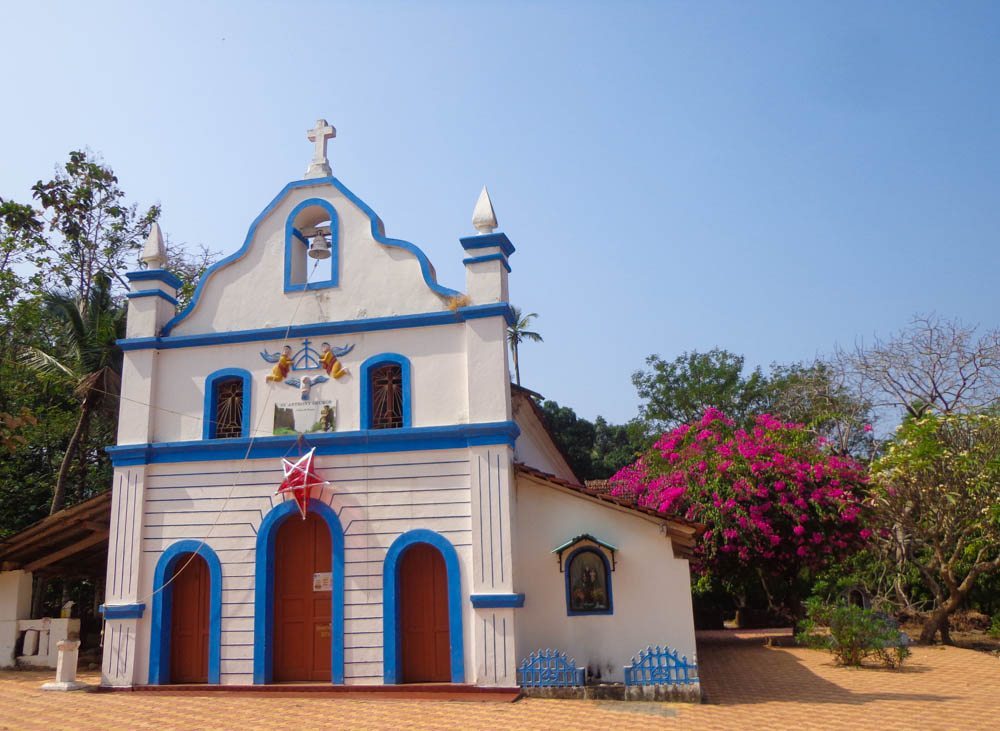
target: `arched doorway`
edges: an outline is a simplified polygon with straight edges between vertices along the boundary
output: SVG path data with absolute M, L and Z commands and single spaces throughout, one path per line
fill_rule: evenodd
M 402 668 L 402 683 L 426 682 L 449 682 L 451 678 L 447 575 L 443 556 L 437 549 L 425 542 L 411 545 L 404 553 L 400 564 L 400 613 L 399 617 L 401 638 Z
M 383 567 L 383 677 L 386 684 L 409 682 L 465 682 L 465 666 L 462 621 L 462 585 L 461 570 L 456 550 L 447 538 L 431 530 L 413 529 L 398 536 L 389 547 Z M 441 649 L 445 647 L 446 659 L 441 658 Z
M 170 639 L 170 683 L 208 683 L 209 646 L 210 572 L 205 560 L 193 552 L 178 555 L 169 587 L 172 595 Z
M 275 543 L 273 654 L 273 678 L 274 682 L 303 681 L 331 682 L 331 646 L 332 616 L 331 612 L 332 558 L 330 531 L 322 517 L 309 512 L 305 521 L 293 515 L 278 528 Z
M 216 684 L 220 682 L 221 646 L 221 591 L 222 575 L 221 564 L 215 552 L 203 541 L 185 539 L 173 543 L 162 552 L 154 570 L 151 621 L 151 636 L 148 683 L 152 684 L 205 682 Z

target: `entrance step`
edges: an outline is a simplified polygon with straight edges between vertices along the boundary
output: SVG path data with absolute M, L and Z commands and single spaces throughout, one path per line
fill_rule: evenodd
M 340 685 L 305 683 L 281 683 L 265 685 L 209 685 L 201 684 L 145 685 L 128 688 L 103 688 L 101 690 L 183 695 L 196 694 L 254 695 L 264 693 L 279 694 L 307 697 L 320 695 L 348 699 L 360 699 L 377 700 L 382 699 L 440 701 L 491 702 L 510 703 L 516 701 L 521 695 L 520 688 L 479 687 L 474 685 L 441 683 L 395 685 Z

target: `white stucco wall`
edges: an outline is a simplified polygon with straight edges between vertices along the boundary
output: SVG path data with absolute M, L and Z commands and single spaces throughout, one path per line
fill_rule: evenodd
M 568 481 L 577 482 L 577 478 L 532 408 L 524 401 L 526 397 L 519 397 L 514 400 L 514 419 L 521 431 L 515 443 L 515 461 L 530 466 Z
M 526 595 L 524 607 L 518 610 L 517 654 L 519 661 L 536 649 L 556 648 L 575 658 L 578 667 L 600 666 L 603 679 L 623 682 L 623 667 L 639 650 L 651 645 L 668 645 L 691 659 L 696 651 L 688 561 L 674 558 L 669 538 L 661 532 L 658 522 L 562 489 L 540 484 L 520 474 L 516 480 L 515 513 L 517 520 L 517 542 L 515 548 L 515 590 Z M 552 549 L 585 532 L 618 548 L 615 570 L 612 574 L 613 615 L 567 616 L 564 578 Z
M 383 615 L 382 572 L 387 550 L 399 534 L 418 527 L 433 530 L 449 540 L 458 554 L 461 570 L 464 653 L 467 683 L 513 685 L 514 649 L 512 620 L 508 654 L 494 663 L 498 642 L 484 642 L 485 627 L 467 597 L 475 588 L 510 592 L 511 571 L 500 581 L 501 551 L 509 568 L 510 514 L 498 512 L 502 496 L 496 491 L 509 470 L 509 449 L 483 448 L 474 452 L 462 449 L 382 454 L 316 457 L 316 468 L 332 485 L 313 495 L 335 509 L 345 533 L 345 684 L 381 684 L 383 680 Z M 119 484 L 135 485 L 143 472 L 144 507 L 139 520 L 116 523 L 109 552 L 108 593 L 115 603 L 143 602 L 148 607 L 143 617 L 106 636 L 105 669 L 114 668 L 117 675 L 142 685 L 148 678 L 152 583 L 155 567 L 163 550 L 180 539 L 205 540 L 221 560 L 223 581 L 221 677 L 222 684 L 252 684 L 253 654 L 254 565 L 257 530 L 265 515 L 283 499 L 273 494 L 283 475 L 276 459 L 159 465 L 116 471 Z M 481 499 L 491 503 L 495 512 L 485 518 L 486 509 L 474 512 L 480 483 L 493 486 Z M 496 677 L 493 667 L 507 665 L 509 674 Z M 132 550 L 126 540 L 135 533 L 140 549 Z M 475 478 L 477 497 L 471 496 L 470 483 Z M 137 576 L 134 592 L 129 577 Z M 495 562 L 496 576 L 489 569 Z
M 370 356 L 388 352 L 402 354 L 410 360 L 412 385 L 411 397 L 413 426 L 437 426 L 469 423 L 465 323 L 450 325 L 310 338 L 311 346 L 318 350 L 321 342 L 328 341 L 334 346 L 354 345 L 354 350 L 339 360 L 351 374 L 313 386 L 310 400 L 332 400 L 338 408 L 337 432 L 360 429 L 361 365 Z M 286 342 L 294 352 L 302 348 L 302 338 L 210 346 L 158 351 L 157 375 L 152 396 L 158 408 L 155 414 L 152 442 L 201 440 L 206 377 L 221 368 L 240 368 L 250 371 L 252 378 L 252 429 L 260 436 L 272 435 L 274 403 L 299 400 L 299 390 L 283 383 L 269 383 L 265 380 L 274 366 L 261 358 L 260 351 L 278 352 Z M 487 420 L 503 421 L 507 417 L 499 404 Z M 290 376 L 315 375 L 323 371 L 296 371 Z M 500 332 L 504 328 L 499 316 L 493 328 Z M 141 434 L 136 434 L 132 444 L 146 441 Z M 130 443 L 123 433 L 120 443 Z M 126 355 L 142 354 L 146 351 L 134 351 Z
M 409 251 L 381 244 L 371 234 L 371 219 L 334 185 L 318 182 L 292 189 L 258 223 L 253 240 L 244 256 L 213 273 L 196 307 L 170 334 L 176 335 L 286 326 L 290 324 L 348 320 L 440 311 L 445 309 L 444 298 L 430 290 L 424 280 L 418 258 Z M 339 216 L 339 283 L 337 287 L 305 292 L 284 293 L 285 222 L 297 204 L 311 198 L 321 198 L 332 204 Z M 242 237 L 230 242 L 216 242 L 227 253 L 237 251 L 244 242 Z M 313 269 L 313 260 L 309 260 L 308 269 Z

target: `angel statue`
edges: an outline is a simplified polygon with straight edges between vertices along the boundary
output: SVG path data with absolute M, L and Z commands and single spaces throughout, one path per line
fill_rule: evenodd
M 330 380 L 325 376 L 320 375 L 315 377 L 303 376 L 301 380 L 297 378 L 287 378 L 283 383 L 300 389 L 301 400 L 309 400 L 310 396 L 311 387 Z
M 332 348 L 328 342 L 323 342 L 321 346 L 321 353 L 320 362 L 326 373 L 337 380 L 349 372 L 343 367 L 338 358 L 348 354 L 353 350 L 354 345 L 340 347 L 336 348 Z
M 271 374 L 266 377 L 266 382 L 279 382 L 284 381 L 291 369 L 292 365 L 292 351 L 290 345 L 285 345 L 280 354 L 269 354 L 266 350 L 260 354 L 267 362 L 275 363 L 273 368 Z

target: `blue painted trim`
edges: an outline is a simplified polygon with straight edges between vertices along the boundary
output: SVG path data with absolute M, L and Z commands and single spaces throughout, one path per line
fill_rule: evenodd
M 513 593 L 511 594 L 474 594 L 470 595 L 471 603 L 474 608 L 520 608 L 524 606 L 525 597 L 524 593 Z
M 275 567 L 275 545 L 278 529 L 286 520 L 299 515 L 298 505 L 292 499 L 277 505 L 265 516 L 257 532 L 255 564 L 253 684 L 267 684 L 272 682 Z M 311 498 L 307 510 L 318 514 L 326 523 L 331 534 L 332 568 L 331 605 L 332 622 L 331 631 L 331 684 L 344 684 L 344 532 L 334 510 L 321 501 Z
M 178 561 L 184 554 L 196 553 L 207 563 L 210 577 L 208 684 L 220 683 L 222 569 L 218 556 L 208 545 L 196 540 L 188 539 L 175 542 L 165 549 L 158 560 L 154 572 L 151 623 L 149 673 L 149 685 L 170 684 L 170 664 L 172 593 L 172 583 L 161 590 L 172 575 Z
M 133 604 L 125 604 L 111 605 L 103 604 L 99 606 L 99 611 L 103 616 L 105 620 L 126 619 L 137 619 L 142 618 L 146 604 L 142 603 L 135 603 Z
M 284 292 L 313 290 L 337 287 L 339 283 L 339 219 L 335 208 L 329 201 L 318 198 L 309 198 L 296 206 L 286 219 L 285 230 L 284 266 Z M 305 258 L 303 275 L 306 279 L 300 283 L 291 282 L 293 259 L 296 247 L 304 243 L 307 253 L 309 242 L 294 225 L 296 217 L 304 210 L 311 207 L 320 207 L 329 215 L 331 229 L 330 240 L 331 255 L 327 261 L 330 267 L 330 273 L 327 279 L 308 283 L 309 258 Z
M 403 429 L 364 430 L 348 432 L 312 433 L 306 437 L 310 446 L 315 447 L 317 455 L 338 455 L 466 448 L 472 446 L 506 445 L 512 448 L 520 431 L 514 421 L 430 427 L 412 427 Z M 265 437 L 167 442 L 110 446 L 105 448 L 114 466 L 119 466 L 242 459 L 272 459 L 285 457 L 295 446 L 299 437 L 290 435 Z
M 148 270 L 140 270 L 126 273 L 127 280 L 131 282 L 136 281 L 156 281 L 164 283 L 176 290 L 181 288 L 183 284 L 182 280 L 176 275 L 164 269 L 152 269 Z
M 219 382 L 233 378 L 238 378 L 242 380 L 243 388 L 243 402 L 241 428 L 241 435 L 244 439 L 250 436 L 252 411 L 252 376 L 249 371 L 239 368 L 225 368 L 213 372 L 206 378 L 204 394 L 203 433 L 202 439 L 215 439 L 216 419 L 218 391 L 216 387 Z
M 564 564 L 566 606 L 567 616 L 613 615 L 612 573 L 610 564 L 605 554 L 601 551 L 589 546 L 584 546 L 575 550 L 569 555 Z M 571 611 L 570 596 L 571 589 L 570 584 L 571 567 L 573 561 L 579 554 L 587 552 L 592 553 L 600 557 L 604 565 L 606 586 L 608 598 L 608 609 L 592 611 Z
M 465 683 L 464 660 L 464 641 L 462 627 L 461 575 L 457 552 L 447 539 L 436 532 L 425 529 L 414 529 L 402 534 L 396 538 L 388 549 L 383 568 L 383 674 L 385 684 L 399 684 L 402 680 L 402 636 L 399 625 L 399 570 L 402 556 L 408 548 L 416 544 L 428 544 L 437 549 L 443 556 L 447 574 L 451 677 L 453 683 Z
M 360 401 L 360 422 L 362 429 L 371 429 L 372 419 L 371 406 L 371 386 L 370 379 L 372 370 L 378 367 L 389 364 L 398 364 L 401 369 L 402 380 L 403 414 L 403 429 L 412 426 L 412 408 L 411 404 L 412 386 L 412 373 L 409 359 L 399 353 L 382 353 L 370 357 L 364 361 L 360 367 L 361 396 Z
M 510 256 L 515 252 L 515 248 L 507 236 L 501 232 L 489 234 L 482 234 L 461 238 L 460 241 L 464 249 L 468 251 L 476 249 L 499 247 L 505 256 Z
M 290 182 L 263 210 L 252 222 L 241 248 L 208 268 L 199 281 L 189 305 L 166 324 L 161 334 L 167 335 L 194 310 L 200 300 L 204 287 L 213 274 L 225 267 L 237 261 L 247 254 L 258 227 L 267 216 L 273 211 L 289 192 L 298 188 L 331 185 L 336 188 L 363 211 L 369 217 L 372 234 L 376 241 L 384 245 L 402 249 L 414 255 L 418 260 L 424 280 L 428 287 L 438 295 L 446 297 L 456 296 L 460 293 L 437 283 L 433 267 L 423 252 L 410 242 L 385 237 L 383 224 L 374 211 L 334 177 L 329 177 Z
M 143 290 L 127 293 L 125 298 L 132 299 L 155 296 L 163 299 L 176 307 L 178 303 L 177 299 L 167 294 L 161 290 L 155 289 L 151 290 Z
M 463 259 L 463 264 L 466 265 L 477 263 L 495 261 L 500 261 L 504 268 L 510 273 L 511 269 L 506 257 L 502 254 L 494 253 L 495 254 L 482 255 L 484 256 L 471 257 Z
M 364 319 L 269 328 L 165 337 L 149 337 L 120 339 L 116 342 L 122 350 L 166 349 L 304 338 L 423 327 L 451 325 L 471 320 L 502 316 L 508 325 L 513 324 L 513 315 L 510 305 L 506 303 L 496 303 L 459 308 L 458 310 Z

